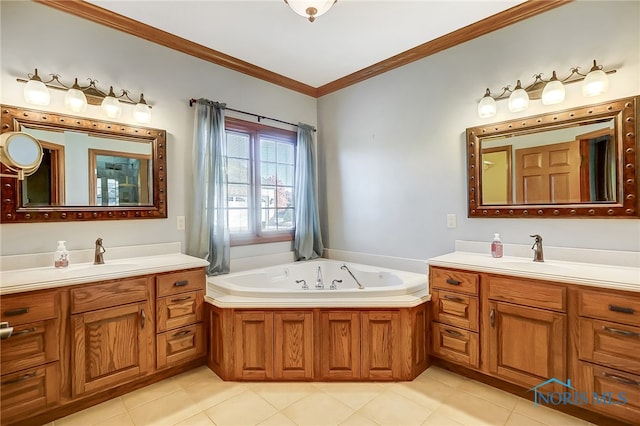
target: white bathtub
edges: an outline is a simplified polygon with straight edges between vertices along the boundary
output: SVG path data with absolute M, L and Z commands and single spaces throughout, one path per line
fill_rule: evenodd
M 276 308 L 306 307 L 412 307 L 429 300 L 427 275 L 351 263 L 345 263 L 364 288 L 360 289 L 349 273 L 340 267 L 346 262 L 322 259 L 310 261 L 296 262 L 270 267 L 211 277 L 207 278 L 207 301 L 221 308 L 271 307 Z M 325 289 L 315 289 L 318 268 L 320 268 Z M 336 283 L 337 289 L 331 291 L 330 286 L 333 280 L 342 280 Z M 306 281 L 308 289 L 303 289 L 300 280 Z

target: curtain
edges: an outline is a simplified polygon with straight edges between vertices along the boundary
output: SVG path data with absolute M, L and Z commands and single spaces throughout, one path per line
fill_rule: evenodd
M 226 161 L 226 141 L 224 125 L 224 112 L 225 104 L 199 99 L 196 104 L 195 114 L 192 159 L 192 196 L 188 203 L 191 207 L 187 235 L 187 254 L 207 260 L 209 264 L 207 271 L 208 276 L 228 273 L 230 265 L 230 247 L 227 220 Z
M 298 126 L 297 141 L 297 152 L 294 188 L 295 221 L 294 253 L 297 260 L 308 260 L 322 256 L 324 249 L 321 236 L 318 210 L 316 168 L 313 138 L 314 128 L 301 122 Z

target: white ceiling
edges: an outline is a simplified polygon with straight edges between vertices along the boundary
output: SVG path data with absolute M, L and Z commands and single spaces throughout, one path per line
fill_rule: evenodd
M 331 10 L 311 23 L 295 13 L 281 0 L 227 0 L 175 1 L 90 0 L 89 2 L 117 13 L 314 87 L 321 86 L 407 50 L 524 2 L 523 0 L 415 0 L 411 1 L 353 0 L 338 0 Z

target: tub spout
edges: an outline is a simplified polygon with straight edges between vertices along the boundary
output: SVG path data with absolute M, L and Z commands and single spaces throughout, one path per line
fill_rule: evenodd
M 324 289 L 324 285 L 323 280 L 321 268 L 319 265 L 317 268 L 317 274 L 315 286 L 316 289 Z
M 358 286 L 359 289 L 363 289 L 365 288 L 364 285 L 361 284 L 355 276 L 350 270 L 346 264 L 342 264 L 340 268 L 340 269 L 345 270 L 349 273 L 349 274 L 354 280 Z

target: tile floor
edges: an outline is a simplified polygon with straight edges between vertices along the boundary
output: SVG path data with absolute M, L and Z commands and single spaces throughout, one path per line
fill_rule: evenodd
M 200 367 L 55 421 L 45 426 L 99 426 L 240 425 L 274 425 L 278 426 L 297 425 L 387 425 L 391 426 L 414 425 L 495 425 L 518 426 L 593 426 L 587 422 L 541 406 L 534 407 L 532 402 L 436 367 L 431 367 L 412 382 L 388 383 L 246 383 L 224 382 L 206 367 Z

